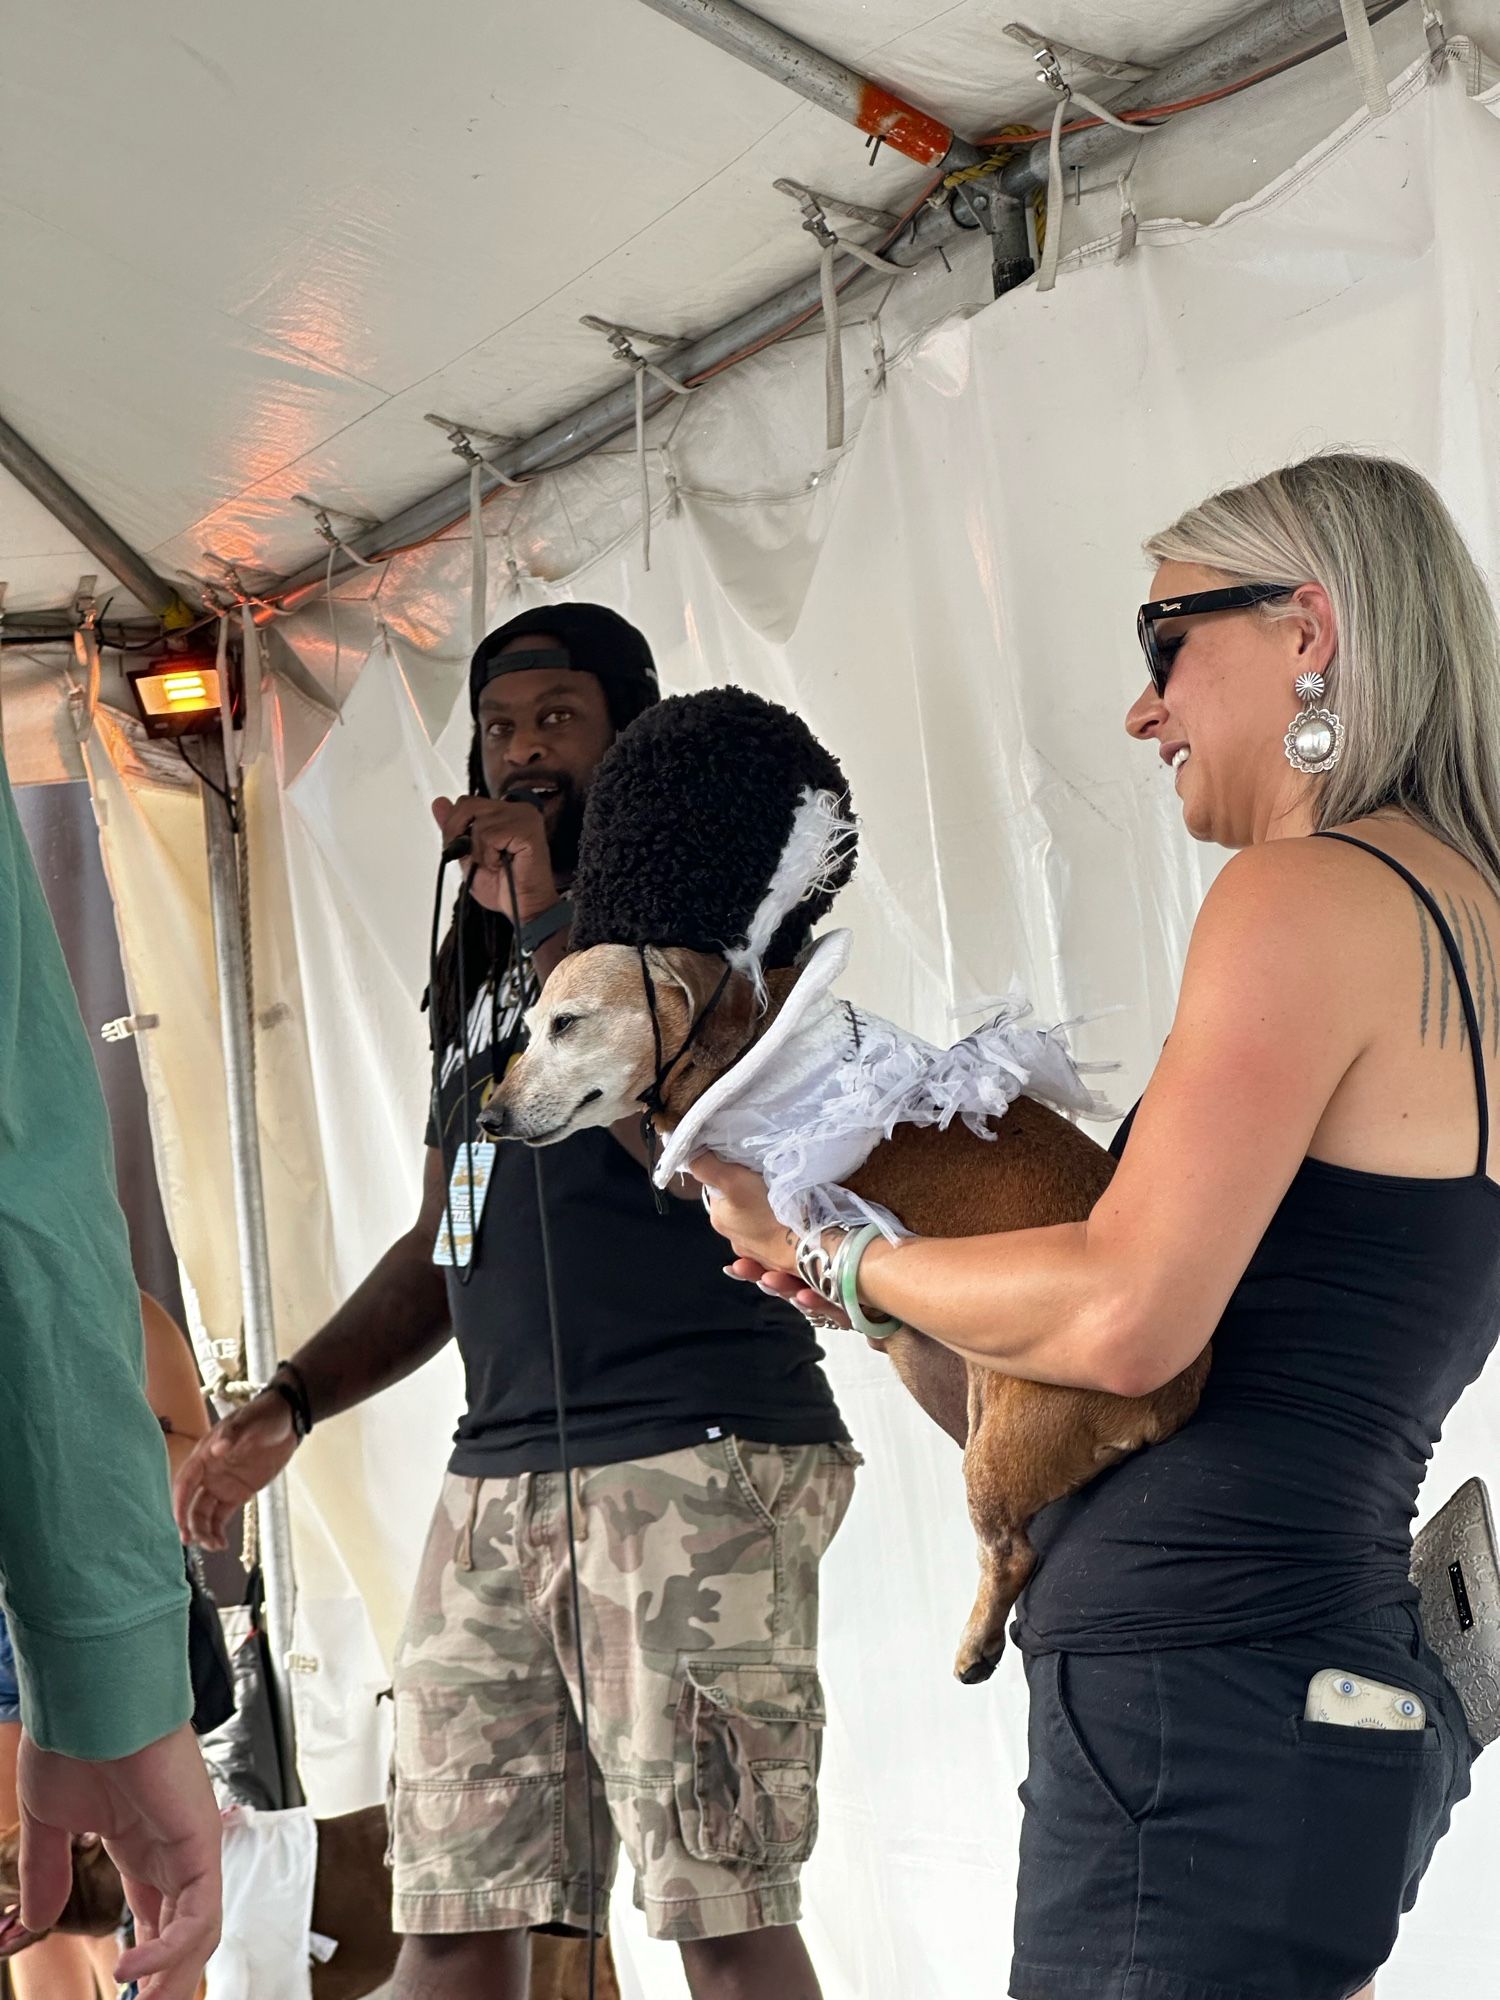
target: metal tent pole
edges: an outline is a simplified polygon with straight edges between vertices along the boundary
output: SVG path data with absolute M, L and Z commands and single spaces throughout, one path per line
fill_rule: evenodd
M 979 148 L 956 136 L 950 127 L 852 69 L 769 22 L 735 0 L 643 0 L 652 9 L 920 163 L 948 171 L 977 162 L 984 156 Z
M 230 1147 L 240 1265 L 246 1378 L 264 1384 L 276 1367 L 277 1358 L 254 1077 L 253 1028 L 242 912 L 242 884 L 236 838 L 228 803 L 206 783 L 201 785 L 227 1098 Z M 287 1488 L 280 1476 L 257 1497 L 257 1513 L 271 1671 L 271 1692 L 284 1759 L 282 1775 L 285 1804 L 300 1804 L 302 1796 L 296 1773 L 294 1726 L 286 1676 L 292 1641 L 295 1586 Z M 202 739 L 206 771 L 228 793 L 223 743 L 215 737 Z
M 120 536 L 4 418 L 0 416 L 0 462 L 62 526 L 152 613 L 163 614 L 179 601 L 177 592 L 153 571 L 147 562 Z

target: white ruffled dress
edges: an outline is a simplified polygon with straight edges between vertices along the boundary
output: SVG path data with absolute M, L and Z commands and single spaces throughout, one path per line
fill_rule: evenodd
M 1075 1062 L 1063 1030 L 1022 1026 L 1030 1003 L 1014 993 L 994 1017 L 948 1049 L 937 1048 L 836 996 L 832 988 L 848 966 L 852 933 L 840 929 L 817 941 L 785 1003 L 765 1035 L 692 1106 L 665 1143 L 655 1173 L 661 1187 L 704 1150 L 754 1170 L 765 1180 L 773 1213 L 803 1241 L 830 1225 L 875 1223 L 892 1242 L 908 1234 L 888 1211 L 853 1194 L 844 1184 L 899 1124 L 947 1126 L 957 1117 L 981 1138 L 994 1139 L 993 1125 L 1022 1093 L 1066 1113 L 1108 1118 L 1111 1109 L 1083 1082 L 1083 1072 L 1114 1066 Z

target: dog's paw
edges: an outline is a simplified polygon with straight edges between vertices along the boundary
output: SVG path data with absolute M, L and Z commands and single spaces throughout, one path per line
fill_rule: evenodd
M 993 1653 L 966 1660 L 962 1655 L 955 1666 L 955 1677 L 964 1685 L 978 1685 L 988 1680 L 994 1673 L 1003 1654 L 1003 1645 Z

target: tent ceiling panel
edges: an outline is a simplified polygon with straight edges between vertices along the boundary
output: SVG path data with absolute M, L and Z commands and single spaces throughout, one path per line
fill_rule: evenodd
M 141 607 L 74 539 L 9 473 L 0 469 L 0 581 L 6 585 L 3 604 L 5 614 L 54 609 L 71 601 L 82 576 L 94 574 L 99 601 L 112 597 L 115 615 L 136 615 Z
M 620 378 L 600 339 L 576 325 L 586 310 L 667 332 L 699 333 L 812 267 L 812 247 L 771 182 L 780 175 L 897 210 L 922 186 L 921 170 L 886 151 L 869 167 L 859 134 L 633 0 L 462 0 L 414 11 L 391 0 L 313 10 L 282 0 L 236 11 L 158 0 L 119 10 L 62 0 L 15 16 L 0 93 L 5 169 L 0 207 L 0 408 L 162 572 L 200 569 L 202 548 L 279 573 L 301 566 L 319 547 L 297 491 L 361 515 L 386 516 L 455 470 L 443 438 L 420 421 L 433 408 L 505 435 L 525 434 Z M 1003 35 L 1018 0 L 765 0 L 767 16 L 975 133 L 1044 114 L 1027 50 Z M 1196 0 L 1140 11 L 1115 0 L 1053 0 L 1037 25 L 1083 47 L 1156 62 L 1246 12 L 1246 0 Z

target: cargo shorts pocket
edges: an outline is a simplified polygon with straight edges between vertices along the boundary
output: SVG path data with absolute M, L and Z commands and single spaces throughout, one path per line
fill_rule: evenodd
M 817 1833 L 816 1785 L 826 1713 L 817 1671 L 755 1664 L 730 1665 L 703 1659 L 687 1661 L 677 1713 L 674 1777 L 678 1815 L 687 1852 L 699 1860 L 797 1863 L 809 1855 Z

